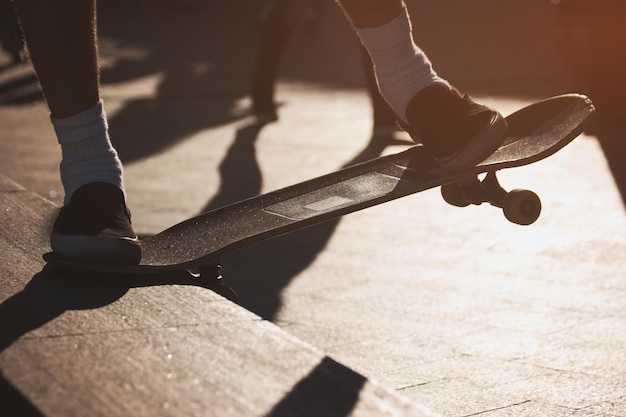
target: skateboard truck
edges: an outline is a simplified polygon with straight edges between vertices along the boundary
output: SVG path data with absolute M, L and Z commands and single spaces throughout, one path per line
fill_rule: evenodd
M 213 291 L 227 299 L 239 305 L 240 301 L 238 295 L 232 288 L 224 284 L 221 272 L 221 266 L 219 262 L 215 262 L 215 263 L 187 269 L 187 273 L 192 277 L 197 279 L 201 279 L 203 286 Z
M 441 186 L 441 192 L 444 199 L 447 203 L 458 207 L 465 207 L 471 204 L 478 205 L 485 203 L 501 208 L 505 216 L 510 222 L 521 225 L 530 225 L 537 220 L 541 212 L 541 201 L 537 194 L 529 190 L 521 189 L 516 189 L 507 192 L 498 182 L 495 171 L 489 171 L 482 181 L 477 176 L 468 178 L 464 180 L 447 184 Z

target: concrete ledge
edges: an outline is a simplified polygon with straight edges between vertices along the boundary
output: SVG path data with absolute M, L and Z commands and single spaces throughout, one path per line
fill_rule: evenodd
M 309 416 L 426 416 L 430 414 L 339 363 L 266 321 L 204 288 L 182 284 L 174 277 L 131 277 L 56 272 L 46 269 L 41 255 L 48 250 L 49 225 L 56 211 L 54 205 L 0 175 L 0 253 L 3 259 L 0 280 L 0 406 L 4 415 L 67 416 Z

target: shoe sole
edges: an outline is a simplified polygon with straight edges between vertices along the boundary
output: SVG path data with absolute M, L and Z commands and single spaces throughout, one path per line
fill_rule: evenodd
M 104 237 L 73 235 L 52 234 L 51 243 L 52 250 L 56 256 L 70 260 L 91 263 L 113 264 L 126 265 L 137 265 L 141 260 L 142 254 L 140 240 L 137 238 Z

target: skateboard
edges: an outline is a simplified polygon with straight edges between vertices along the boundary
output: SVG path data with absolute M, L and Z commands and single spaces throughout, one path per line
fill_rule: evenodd
M 219 262 L 221 257 L 240 248 L 317 224 L 375 205 L 440 186 L 444 200 L 452 205 L 461 206 L 486 202 L 501 208 L 509 221 L 522 225 L 530 225 L 540 216 L 541 204 L 538 196 L 530 190 L 515 190 L 508 192 L 499 185 L 496 175 L 496 171 L 534 163 L 555 153 L 581 134 L 585 123 L 594 112 L 594 106 L 586 96 L 570 94 L 547 99 L 522 108 L 507 117 L 509 128 L 506 140 L 493 154 L 474 168 L 461 172 L 451 172 L 438 166 L 420 144 L 395 154 L 381 157 L 345 168 L 329 174 L 204 213 L 142 240 L 143 256 L 139 266 L 102 265 L 76 262 L 56 258 L 51 252 L 43 256 L 50 267 L 117 274 L 151 274 L 186 271 L 212 283 L 209 287 L 231 299 L 236 300 L 236 294 L 222 284 L 219 272 Z

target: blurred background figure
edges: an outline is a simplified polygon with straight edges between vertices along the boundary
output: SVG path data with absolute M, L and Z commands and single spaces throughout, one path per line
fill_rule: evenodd
M 589 83 L 589 95 L 597 107 L 597 116 L 604 122 L 626 125 L 625 111 L 626 107 L 626 28 L 626 0 L 550 0 L 559 10 L 559 48 L 569 62 Z
M 319 18 L 320 2 L 325 0 L 272 0 L 260 15 L 258 28 L 260 34 L 259 43 L 252 76 L 252 92 L 253 110 L 258 119 L 265 122 L 278 120 L 277 107 L 275 100 L 275 87 L 279 63 L 287 45 L 295 30 L 300 27 L 313 27 Z M 362 60 L 367 82 L 368 91 L 372 106 L 373 128 L 373 137 L 383 137 L 390 138 L 401 129 L 397 126 L 395 115 L 384 99 L 380 95 L 373 71 L 373 66 L 369 55 L 365 49 L 361 47 Z
M 12 59 L 12 63 L 16 64 L 22 61 L 23 57 L 24 44 L 21 32 L 15 11 L 12 4 L 11 0 L 0 0 L 0 44 L 4 50 L 8 52 Z

